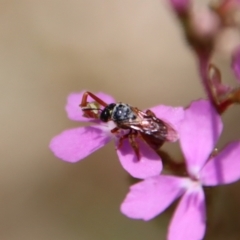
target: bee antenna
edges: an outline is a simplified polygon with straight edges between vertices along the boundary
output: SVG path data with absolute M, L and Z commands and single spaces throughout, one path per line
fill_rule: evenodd
M 102 109 L 98 108 L 94 108 L 86 107 L 82 107 L 82 109 L 83 111 L 88 110 L 95 110 L 104 111 Z

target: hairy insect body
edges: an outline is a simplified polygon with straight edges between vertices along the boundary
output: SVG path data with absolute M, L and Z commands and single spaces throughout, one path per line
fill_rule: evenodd
M 102 120 L 104 122 L 110 121 L 111 120 L 117 124 L 118 125 L 123 125 L 127 122 L 131 122 L 136 119 L 137 119 L 137 114 L 132 111 L 132 107 L 127 104 L 121 103 L 112 103 L 108 105 L 102 110 L 102 111 L 100 115 L 100 120 Z
M 101 120 L 103 122 L 107 122 L 111 121 L 115 123 L 116 127 L 111 130 L 111 132 L 117 134 L 123 130 L 129 130 L 121 136 L 119 142 L 119 146 L 121 146 L 123 140 L 127 138 L 129 141 L 139 160 L 140 157 L 138 145 L 136 141 L 136 137 L 141 137 L 149 146 L 156 150 L 166 141 L 175 142 L 178 138 L 178 134 L 169 124 L 158 118 L 155 115 L 151 110 L 142 111 L 137 108 L 121 102 L 108 104 L 104 102 L 96 96 L 90 92 L 86 92 L 83 96 L 82 101 L 80 105 L 84 112 L 84 116 Z M 87 101 L 88 95 L 97 102 L 93 104 Z M 98 108 L 97 105 L 103 106 L 103 109 Z
M 137 117 L 137 115 L 133 112 L 131 107 L 127 104 L 119 103 L 117 103 L 112 112 L 112 120 L 118 122 L 131 121 L 136 119 Z
M 166 141 L 175 141 L 176 137 L 175 131 L 166 123 L 158 118 L 149 110 L 146 112 L 141 111 L 137 108 L 121 102 L 116 104 L 112 103 L 106 106 L 102 111 L 100 118 L 103 121 L 113 121 L 117 125 L 118 129 L 127 129 L 131 132 L 128 133 L 135 136 L 141 136 L 152 148 L 157 149 Z

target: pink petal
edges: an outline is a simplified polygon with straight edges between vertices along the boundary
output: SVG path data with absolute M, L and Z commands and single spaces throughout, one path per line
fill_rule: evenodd
M 93 127 L 82 127 L 78 128 L 63 131 L 63 132 L 53 138 L 50 143 L 50 148 L 57 157 L 69 162 L 76 162 L 84 158 L 89 155 L 93 152 L 102 147 L 109 142 L 110 138 L 106 135 L 102 134 L 102 131 Z
M 184 120 L 181 125 L 180 132 L 180 140 L 181 148 L 185 156 L 187 162 L 189 174 L 194 174 L 198 173 L 208 158 L 210 154 L 214 148 L 217 141 L 222 131 L 223 125 L 220 117 L 212 106 L 210 102 L 205 100 L 200 100 L 192 103 L 189 108 L 185 112 L 185 116 Z
M 140 157 L 140 159 L 138 159 L 135 153 L 128 140 L 126 138 L 123 142 L 121 147 L 117 149 L 117 153 L 120 161 L 124 169 L 131 175 L 136 178 L 138 178 L 142 179 L 160 174 L 160 173 L 162 169 L 162 164 L 161 159 L 157 153 L 145 143 L 137 138 L 137 143 L 139 147 Z
M 80 105 L 82 98 L 83 94 L 87 91 L 81 91 L 83 92 L 76 93 L 72 93 L 68 96 L 67 101 L 67 105 L 66 103 L 65 109 L 67 113 L 69 119 L 76 121 L 88 122 L 93 120 L 85 117 L 83 117 L 83 113 L 79 105 Z M 114 103 L 115 101 L 111 96 L 100 92 L 94 95 L 96 95 L 97 96 L 105 102 L 109 104 L 110 103 Z M 90 96 L 88 101 L 93 101 Z
M 130 187 L 130 192 L 129 192 L 121 205 L 121 212 L 130 218 L 138 219 L 149 220 L 153 218 L 162 212 L 177 198 L 184 193 L 185 189 L 181 187 L 182 179 L 178 177 L 168 176 L 160 175 L 162 176 L 156 176 L 145 180 Z
M 205 209 L 204 194 L 201 186 L 197 191 L 193 191 L 189 190 L 184 194 L 175 212 L 170 224 L 169 229 L 168 236 L 168 240 L 202 240 L 204 236 L 205 232 L 205 220 L 206 222 Z
M 240 179 L 240 143 L 238 140 L 237 142 L 233 142 L 231 143 L 226 147 L 215 157 L 209 161 L 207 163 L 203 168 L 200 174 L 202 183 L 207 186 L 215 186 L 215 185 L 231 183 Z
M 240 81 L 240 46 L 235 52 L 232 59 L 232 62 L 231 66 L 234 73 L 238 81 Z
M 162 105 L 158 105 L 160 106 L 156 106 L 149 109 L 154 112 L 157 117 L 162 120 L 165 121 L 171 125 L 177 132 L 180 127 L 181 123 L 181 122 L 184 118 L 184 109 L 181 107 L 171 107 Z

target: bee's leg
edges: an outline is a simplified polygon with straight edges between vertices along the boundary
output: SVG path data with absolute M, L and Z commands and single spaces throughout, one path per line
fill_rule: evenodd
M 120 149 L 122 145 L 124 139 L 128 137 L 125 135 L 129 135 L 127 134 L 122 136 L 119 138 L 119 140 L 118 144 L 117 149 Z M 120 130 L 118 129 L 120 128 L 116 127 L 112 129 L 111 132 L 112 134 L 113 132 L 113 134 L 118 132 Z
M 120 149 L 122 146 L 124 140 L 127 139 L 128 139 L 128 140 L 136 155 L 138 160 L 140 160 L 140 156 L 139 147 L 136 141 L 136 136 L 137 138 L 138 133 L 135 131 L 130 130 L 130 132 L 124 135 L 119 138 L 119 142 L 117 148 L 118 149 Z M 118 127 L 115 128 L 111 130 L 112 133 L 116 133 L 119 129 Z
M 88 106 L 88 104 L 87 99 L 89 95 L 94 101 L 95 101 L 99 104 L 103 106 L 104 107 L 105 107 L 109 104 L 106 103 L 98 97 L 92 93 L 87 91 L 87 92 L 84 93 L 82 99 L 81 104 L 79 106 L 83 108 Z
M 136 155 L 138 160 L 140 160 L 140 154 L 139 147 L 136 141 L 136 138 L 138 133 L 136 132 L 133 132 L 129 133 L 127 137 L 128 137 L 129 143 L 130 143 L 132 148 Z
M 157 117 L 156 116 L 152 111 L 148 109 L 147 111 L 146 109 L 146 114 L 153 117 Z
M 90 92 L 85 92 L 83 95 L 80 106 L 81 107 L 83 112 L 83 116 L 90 118 L 99 119 L 99 111 L 95 112 L 94 113 L 94 109 L 99 109 L 98 104 L 104 106 L 102 107 L 106 107 L 107 105 L 107 103 L 106 103 L 99 98 L 95 95 Z M 88 102 L 87 100 L 89 96 L 96 102 Z
M 99 106 L 94 102 L 90 103 L 87 103 L 86 107 L 81 107 L 83 114 L 84 117 L 88 118 L 99 119 L 100 114 L 99 111 Z
M 124 139 L 127 139 L 130 133 L 126 133 L 128 134 L 122 135 L 119 139 L 117 149 L 120 149 L 122 146 Z M 111 133 L 115 133 L 120 129 L 117 127 L 113 129 L 112 128 Z
M 121 137 L 120 136 L 118 144 L 117 149 L 120 149 L 122 146 L 124 139 L 125 139 L 128 137 L 125 135 Z
M 112 133 L 116 133 L 119 129 L 120 128 L 116 127 L 112 129 L 111 132 Z

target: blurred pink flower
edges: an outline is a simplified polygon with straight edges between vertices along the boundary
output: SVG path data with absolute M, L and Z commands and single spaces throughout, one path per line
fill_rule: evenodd
M 220 152 L 217 156 L 209 158 L 220 135 L 223 127 L 220 117 L 210 103 L 204 100 L 200 100 L 192 103 L 185 113 L 185 117 L 180 129 L 180 139 L 181 147 L 185 157 L 187 165 L 187 169 L 189 177 L 182 177 L 162 175 L 149 178 L 130 187 L 130 191 L 121 205 L 121 209 L 122 213 L 131 218 L 138 219 L 149 220 L 161 213 L 175 200 L 182 195 L 182 197 L 174 214 L 171 221 L 168 232 L 167 240 L 202 240 L 205 233 L 206 210 L 205 212 L 205 198 L 202 186 L 215 186 L 215 185 L 232 183 L 240 178 L 240 142 L 232 142 Z
M 116 147 L 118 146 L 118 137 L 110 132 L 115 126 L 112 121 L 105 123 L 95 119 L 95 120 L 83 117 L 83 113 L 79 105 L 81 101 L 84 91 L 79 93 L 73 93 L 68 96 L 66 108 L 65 108 L 70 119 L 76 121 L 92 123 L 92 125 L 88 126 L 65 130 L 51 140 L 50 148 L 57 157 L 69 162 L 76 162 L 81 160 L 100 148 L 107 144 L 110 140 L 114 140 Z M 120 148 L 116 150 L 120 161 L 124 169 L 130 173 L 134 177 L 143 179 L 144 178 L 156 175 L 160 173 L 162 169 L 162 163 L 158 154 L 143 141 L 140 139 L 136 139 L 139 145 L 141 156 L 140 160 L 138 160 L 128 140 L 124 140 Z M 159 118 L 168 122 L 177 130 L 182 119 L 183 119 L 184 111 L 182 107 L 174 108 L 161 105 L 150 109 L 159 117 Z M 113 103 L 116 101 L 110 96 L 103 93 L 98 93 L 97 96 L 107 103 Z
M 170 3 L 172 7 L 176 12 L 176 13 L 181 14 L 187 12 L 191 3 L 191 0 L 169 0 Z

